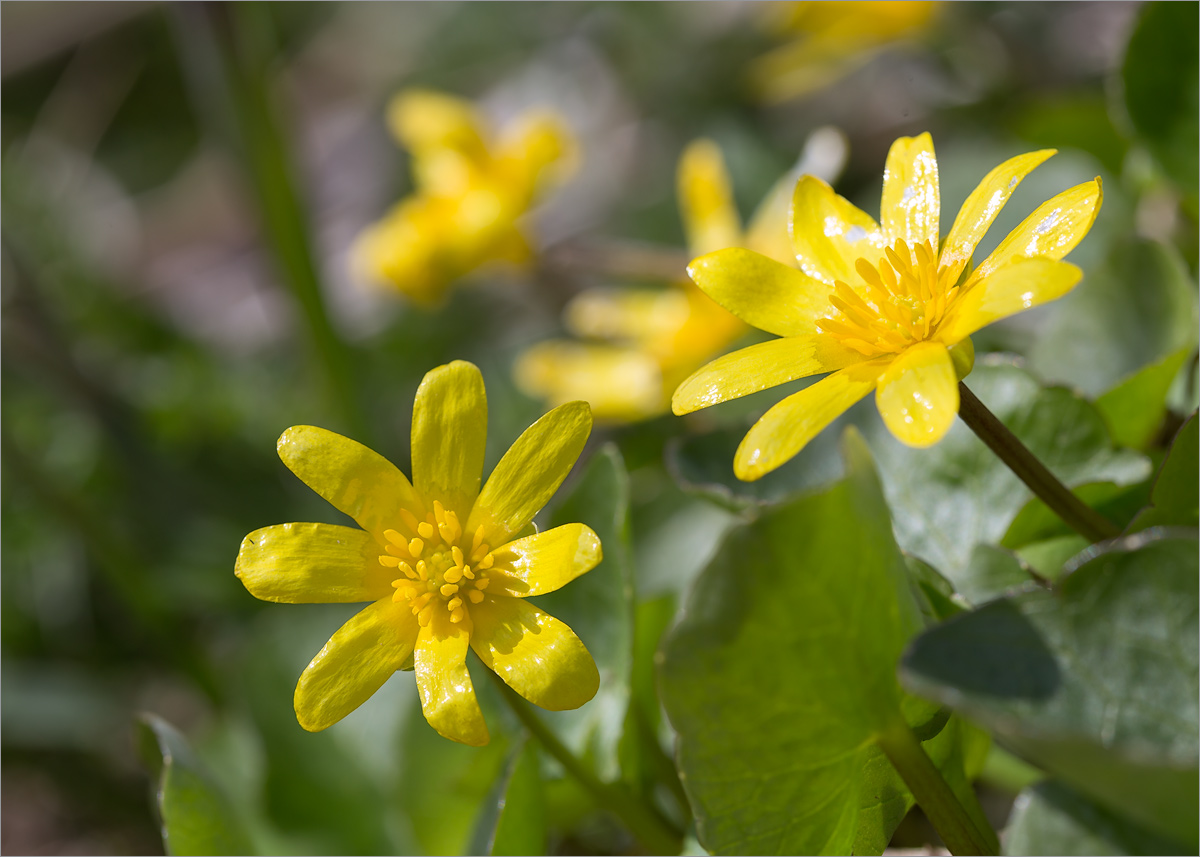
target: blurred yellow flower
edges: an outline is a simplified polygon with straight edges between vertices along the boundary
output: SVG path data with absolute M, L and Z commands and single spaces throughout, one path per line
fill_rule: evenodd
M 683 279 L 666 289 L 594 289 L 583 292 L 568 304 L 563 319 L 570 333 L 591 341 L 553 340 L 535 345 L 520 356 L 515 369 L 517 384 L 528 394 L 555 403 L 586 398 L 599 420 L 633 421 L 668 412 L 671 393 L 681 380 L 712 356 L 721 352 L 748 330 L 745 325 L 702 293 L 690 281 Z M 677 192 L 689 250 L 695 255 L 742 244 L 781 260 L 793 259 L 786 230 L 786 213 L 792 174 L 769 194 L 744 233 L 734 203 L 729 179 L 719 147 L 709 140 L 698 140 L 686 148 L 677 171 Z
M 532 252 L 519 222 L 545 189 L 563 180 L 574 166 L 575 141 L 560 119 L 546 112 L 528 112 L 504 128 L 496 139 L 490 138 L 471 104 L 456 98 L 428 91 L 412 90 L 399 94 L 389 106 L 387 121 L 395 138 L 411 153 L 416 190 L 358 237 L 352 252 L 353 264 L 362 277 L 389 285 L 419 303 L 430 306 L 440 301 L 452 281 L 491 261 L 525 262 Z
M 293 700 L 302 727 L 315 732 L 334 724 L 367 700 L 396 670 L 412 663 L 426 719 L 441 735 L 464 744 L 483 745 L 490 739 L 465 665 L 468 646 L 513 689 L 532 702 L 550 710 L 574 709 L 593 698 L 600 680 L 593 658 L 568 626 L 523 599 L 555 590 L 594 567 L 601 559 L 600 540 L 588 526 L 573 523 L 516 539 L 569 473 L 589 436 L 592 420 L 586 402 L 572 402 L 547 413 L 520 436 L 480 490 L 488 410 L 482 378 L 474 364 L 457 361 L 428 372 L 416 394 L 412 428 L 413 482 L 383 457 L 346 437 L 312 426 L 291 427 L 278 440 L 279 457 L 306 484 L 362 527 L 295 522 L 258 529 L 243 540 L 234 572 L 256 598 L 287 603 L 372 602 L 338 630 L 302 673 Z
M 924 0 L 859 0 L 855 2 L 794 2 L 770 4 L 766 8 L 767 26 L 778 34 L 795 37 L 791 41 L 760 57 L 751 67 L 752 81 L 763 98 L 769 101 L 781 101 L 800 96 L 829 84 L 866 62 L 882 47 L 900 40 L 929 25 L 938 4 Z
M 1015 157 L 994 168 L 967 198 L 939 251 L 939 192 L 937 164 L 930 135 L 898 139 L 889 151 L 884 176 L 880 225 L 813 176 L 800 177 L 793 196 L 789 227 L 800 271 L 745 248 L 725 249 L 694 260 L 688 272 L 705 292 L 749 324 L 782 337 L 723 356 L 694 373 L 674 392 L 673 410 L 677 415 L 825 371 L 834 373 L 775 405 L 748 432 L 735 455 L 734 470 L 742 480 L 755 480 L 791 459 L 822 429 L 873 389 L 883 421 L 898 439 L 917 448 L 938 442 L 949 428 L 959 408 L 958 382 L 974 364 L 969 336 L 989 323 L 1066 294 L 1082 276 L 1078 268 L 1060 260 L 1088 233 L 1103 198 L 1099 178 L 1068 189 L 1044 203 L 1004 239 L 976 269 L 968 269 L 974 249 L 1021 180 L 1055 151 L 1043 150 Z

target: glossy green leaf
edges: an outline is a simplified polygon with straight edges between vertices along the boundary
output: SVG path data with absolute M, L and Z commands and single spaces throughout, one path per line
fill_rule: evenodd
M 1197 106 L 1200 53 L 1196 37 L 1200 24 L 1195 3 L 1155 2 L 1144 6 L 1129 42 L 1122 70 L 1125 108 L 1139 135 L 1180 188 L 1194 198 L 1197 193 L 1198 171 L 1196 154 L 1200 146 Z
M 1105 419 L 1115 444 L 1144 450 L 1150 445 L 1162 423 L 1166 410 L 1167 397 L 1175 377 L 1193 352 L 1193 347 L 1185 346 L 1146 366 L 1123 380 L 1096 400 L 1096 405 Z
M 226 796 L 210 773 L 194 754 L 184 736 L 162 718 L 152 714 L 143 714 L 137 724 L 137 738 L 140 755 L 153 772 L 156 783 L 157 808 L 166 852 L 173 855 L 255 854 L 252 842 Z
M 1010 551 L 989 545 L 978 545 L 972 553 L 968 566 L 959 580 L 958 593 L 971 604 L 982 604 L 1016 590 L 1029 586 L 1035 579 L 1029 567 Z
M 954 707 L 991 730 L 1001 743 L 1118 813 L 1195 846 L 1196 838 L 1198 711 L 1197 543 L 1195 536 L 1158 533 L 1127 538 L 1097 550 L 1064 579 L 1056 590 L 1035 589 L 995 601 L 931 629 L 915 639 L 901 666 L 902 680 L 911 690 Z
M 468 854 L 515 855 L 533 855 L 546 853 L 546 821 L 539 760 L 536 746 L 527 740 L 515 747 L 485 800 L 467 848 Z
M 1009 855 L 1155 855 L 1189 853 L 1187 848 L 1178 842 L 1158 835 L 1115 814 L 1062 783 L 1052 780 L 1037 784 L 1019 795 L 1014 805 L 1006 831 L 1004 854 Z
M 847 477 L 826 490 L 769 510 L 756 520 L 731 531 L 693 587 L 683 619 L 664 644 L 660 683 L 665 707 L 678 734 L 677 761 L 695 814 L 697 835 L 706 849 L 722 853 L 844 853 L 855 847 L 880 851 L 906 808 L 902 785 L 884 770 L 872 738 L 909 708 L 924 721 L 936 715 L 927 704 L 903 699 L 893 669 L 904 646 L 923 622 L 902 557 L 894 542 L 887 509 L 865 445 L 855 432 L 846 434 Z
M 1150 498 L 1151 508 L 1141 512 L 1130 528 L 1136 531 L 1159 525 L 1196 526 L 1200 517 L 1200 485 L 1200 438 L 1197 415 L 1193 414 L 1177 435 L 1156 477 Z

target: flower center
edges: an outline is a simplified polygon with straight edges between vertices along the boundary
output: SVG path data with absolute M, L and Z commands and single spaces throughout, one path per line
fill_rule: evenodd
M 379 560 L 382 565 L 398 569 L 404 576 L 392 581 L 395 602 L 406 601 L 422 626 L 428 626 L 435 610 L 446 609 L 451 623 L 459 623 L 468 617 L 468 605 L 481 603 L 490 581 L 486 572 L 495 562 L 490 547 L 483 540 L 483 527 L 478 527 L 470 541 L 466 541 L 456 513 L 445 509 L 439 501 L 433 501 L 434 511 L 422 522 L 410 510 L 402 509 L 400 513 L 408 537 L 396 529 L 385 530 L 384 534 L 388 541 Z
M 833 308 L 829 316 L 817 322 L 818 329 L 835 336 L 845 345 L 869 357 L 898 352 L 915 343 L 930 338 L 958 293 L 957 285 L 945 283 L 940 276 L 936 252 L 929 240 L 910 249 L 904 239 L 898 239 L 873 266 L 866 258 L 859 258 L 854 265 L 864 284 L 857 289 L 837 279 L 829 299 Z

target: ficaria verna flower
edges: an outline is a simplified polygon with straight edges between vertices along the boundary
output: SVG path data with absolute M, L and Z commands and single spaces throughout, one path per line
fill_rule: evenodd
M 589 401 L 597 418 L 614 422 L 633 421 L 668 412 L 672 391 L 690 373 L 748 331 L 743 323 L 702 293 L 686 278 L 665 289 L 613 288 L 585 290 L 568 304 L 563 317 L 569 331 L 582 339 L 546 341 L 530 348 L 518 359 L 514 373 L 519 386 L 530 395 L 555 403 L 581 398 Z M 794 173 L 767 196 L 744 233 L 741 225 L 721 150 L 709 139 L 690 143 L 681 158 L 677 172 L 678 199 L 690 253 L 697 255 L 732 246 L 747 246 L 785 262 L 792 258 L 786 227 L 786 212 Z
M 941 440 L 959 411 L 958 382 L 974 364 L 969 336 L 989 323 L 1066 294 L 1081 278 L 1080 269 L 1061 260 L 1088 232 L 1102 201 L 1100 178 L 1064 191 L 1038 207 L 973 271 L 968 267 L 976 246 L 1021 180 L 1055 151 L 1043 150 L 1015 157 L 994 168 L 968 197 L 939 250 L 939 193 L 937 164 L 929 134 L 896 140 L 886 159 L 880 225 L 817 178 L 802 176 L 795 189 L 789 223 L 799 270 L 742 248 L 725 249 L 694 260 L 688 272 L 705 292 L 748 323 L 780 337 L 721 357 L 697 371 L 674 392 L 673 411 L 680 415 L 799 378 L 827 372 L 833 374 L 776 404 L 748 431 L 735 456 L 734 471 L 743 480 L 755 480 L 791 459 L 823 428 L 872 390 L 886 426 L 904 443 L 921 448 Z
M 514 120 L 493 140 L 471 104 L 448 95 L 413 89 L 400 94 L 389 104 L 388 123 L 395 138 L 411 153 L 416 190 L 359 237 L 351 255 L 362 277 L 392 286 L 416 302 L 429 305 L 439 302 L 450 282 L 493 260 L 521 264 L 532 254 L 520 222 L 544 189 L 563 179 L 572 167 L 575 142 L 560 119 L 545 111 L 530 111 Z
M 488 410 L 482 378 L 474 364 L 457 361 L 428 372 L 416 393 L 412 425 L 413 482 L 383 457 L 349 438 L 312 426 L 290 427 L 278 441 L 279 457 L 308 485 L 362 528 L 317 523 L 290 523 L 259 529 L 243 539 L 235 572 L 254 597 L 288 603 L 371 602 L 338 630 L 302 673 L 293 698 L 298 721 L 307 731 L 325 730 L 365 702 L 396 670 L 412 664 L 425 718 L 443 736 L 465 744 L 482 745 L 490 739 L 465 665 L 468 647 L 512 688 L 533 703 L 551 710 L 575 709 L 593 698 L 600 680 L 593 658 L 569 627 L 524 599 L 555 590 L 594 567 L 602 557 L 598 536 L 578 522 L 519 537 L 571 470 L 591 430 L 591 414 L 585 402 L 570 402 L 546 414 L 519 437 L 480 489 Z

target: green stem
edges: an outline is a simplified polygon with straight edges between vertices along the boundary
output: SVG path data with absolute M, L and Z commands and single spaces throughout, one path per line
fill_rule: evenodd
M 975 820 L 955 795 L 910 728 L 901 720 L 877 737 L 877 742 L 905 783 L 951 853 L 955 855 L 993 855 L 998 853 L 998 844 L 994 832 L 988 828 L 986 833 L 981 831 Z
M 1080 500 L 1039 461 L 1033 454 L 961 381 L 959 385 L 960 403 L 959 415 L 963 421 L 1010 469 L 1026 486 L 1068 525 L 1089 540 L 1095 542 L 1115 538 L 1120 535 L 1120 529 Z
M 501 695 L 528 731 L 579 783 L 600 806 L 616 815 L 634 835 L 649 854 L 679 854 L 683 836 L 674 830 L 646 804 L 638 800 L 620 786 L 602 781 L 573 753 L 565 746 L 555 734 L 534 712 L 528 703 L 489 670 L 490 674 L 501 690 Z

